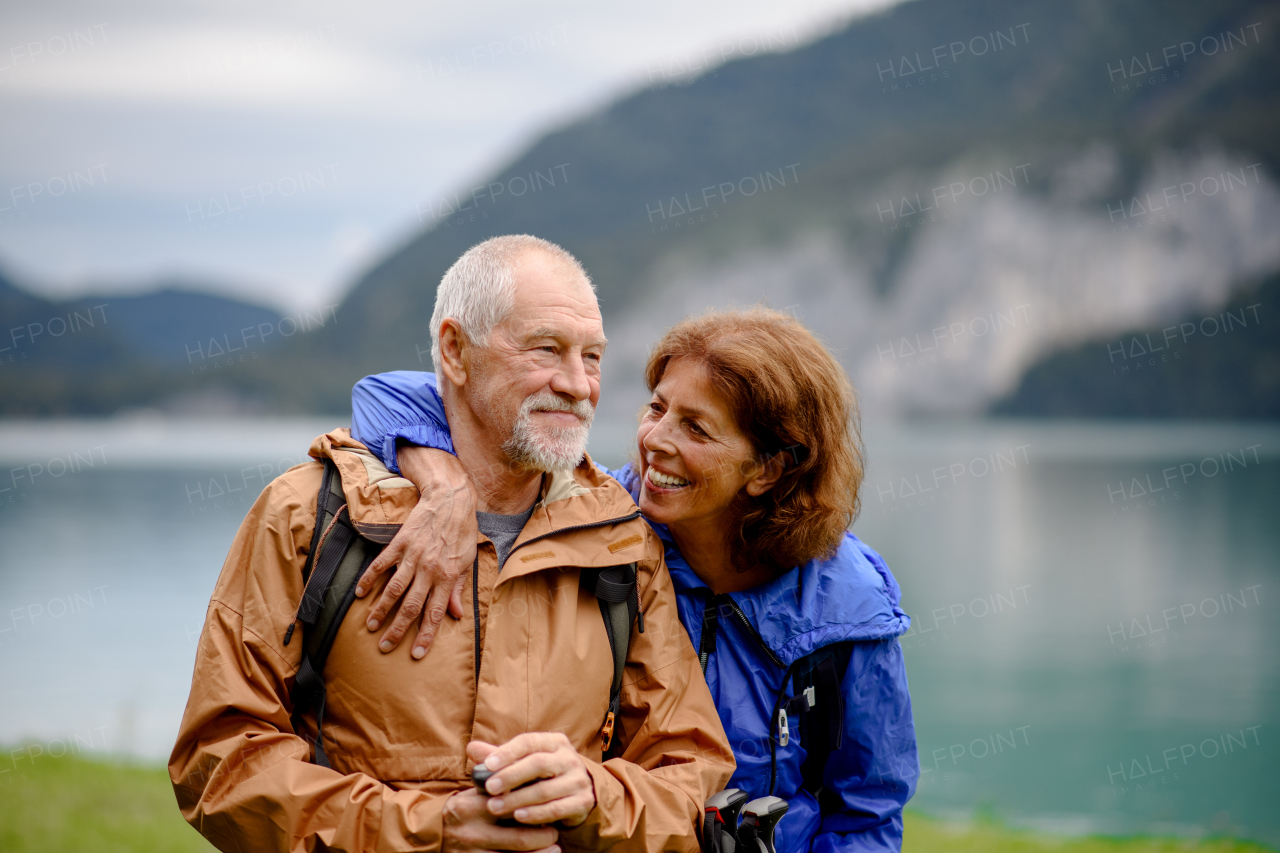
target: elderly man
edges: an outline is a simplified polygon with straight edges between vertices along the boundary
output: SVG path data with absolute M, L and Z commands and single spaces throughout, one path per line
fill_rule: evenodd
M 454 483 L 467 512 L 474 505 L 481 533 L 465 583 L 438 587 L 427 608 L 441 613 L 450 591 L 465 620 L 433 620 L 430 639 L 387 654 L 368 638 L 377 594 L 356 599 L 340 624 L 323 674 L 328 688 L 318 714 L 297 715 L 290 699 L 305 643 L 289 642 L 314 531 L 324 459 L 340 473 L 346 512 L 355 531 L 386 541 L 417 505 L 418 493 L 341 429 L 316 439 L 310 452 L 317 461 L 295 467 L 266 487 L 239 531 L 213 594 L 198 651 L 192 691 L 168 769 L 186 820 L 222 850 L 666 850 L 695 850 L 703 801 L 730 777 L 733 758 L 694 653 L 680 627 L 661 545 L 621 486 L 597 470 L 584 453 L 606 343 L 592 285 L 577 261 L 560 247 L 530 236 L 496 237 L 467 251 L 441 280 L 431 329 L 433 353 L 458 460 L 475 489 Z M 599 605 L 577 582 L 580 571 L 636 563 L 640 625 L 627 650 L 615 732 L 610 707 L 614 659 Z M 493 772 L 484 795 L 472 786 L 469 774 L 479 762 Z M 377 579 L 366 575 L 364 592 L 377 591 Z M 446 545 L 467 552 L 471 542 Z

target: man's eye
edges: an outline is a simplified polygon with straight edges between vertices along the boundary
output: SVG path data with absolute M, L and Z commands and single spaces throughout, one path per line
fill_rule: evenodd
M 553 354 L 557 351 L 555 346 L 548 345 L 546 346 L 539 347 L 539 349 L 545 352 L 551 353 Z

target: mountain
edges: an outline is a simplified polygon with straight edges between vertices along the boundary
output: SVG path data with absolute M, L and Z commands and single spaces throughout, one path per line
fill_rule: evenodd
M 157 282 L 153 291 L 140 295 L 104 299 L 117 329 L 123 338 L 141 354 L 172 364 L 194 364 L 212 354 L 208 339 L 229 334 L 241 344 L 257 342 L 259 325 L 276 326 L 284 317 L 276 310 L 231 299 L 191 290 L 193 286 L 211 287 L 180 281 Z M 271 333 L 262 344 L 271 348 L 285 339 Z
M 559 242 L 582 259 L 597 284 L 611 342 L 602 419 L 628 423 L 641 400 L 640 371 L 648 348 L 666 326 L 693 310 L 766 300 L 803 318 L 835 348 L 855 380 L 866 416 L 1049 411 L 1031 400 L 1055 398 L 1054 414 L 1131 414 L 1154 409 L 1123 393 L 1109 394 L 1104 412 L 1082 395 L 1056 395 L 1046 383 L 1084 388 L 1106 379 L 1068 359 L 1037 368 L 1088 343 L 1222 309 L 1234 294 L 1280 269 L 1280 104 L 1280 55 L 1274 41 L 1280 6 L 1256 0 L 1048 3 L 1023 0 L 916 0 L 852 22 L 841 31 L 788 52 L 737 59 L 692 80 L 647 87 L 545 135 L 479 185 L 423 202 L 436 219 L 359 278 L 329 324 L 295 335 L 265 358 L 219 375 L 183 377 L 195 391 L 211 383 L 278 411 L 343 411 L 352 381 L 371 371 L 429 367 L 427 322 L 439 276 L 468 246 L 495 234 L 529 232 Z M 153 400 L 172 398 L 175 388 L 162 382 L 150 391 Z M 1195 405 L 1180 414 L 1213 415 Z
M 361 278 L 341 308 L 343 349 L 367 371 L 421 365 L 435 281 L 463 250 L 489 235 L 529 231 L 559 242 L 581 257 L 597 283 L 611 341 L 605 416 L 628 420 L 640 402 L 640 371 L 647 349 L 669 323 L 706 307 L 767 301 L 798 314 L 828 340 L 852 373 L 869 415 L 981 413 L 1015 392 L 1027 370 L 1052 354 L 1088 341 L 1221 306 L 1239 287 L 1280 267 L 1280 147 L 1274 3 L 1073 3 L 917 0 L 851 23 L 845 30 L 788 53 L 736 60 L 685 84 L 648 88 L 542 138 L 473 193 L 429 202 L 440 219 Z M 1106 415 L 1128 412 L 1125 396 L 1111 395 Z
M 5 331 L 0 346 L 0 412 L 8 416 L 99 415 L 125 408 L 150 407 L 189 412 L 270 411 L 273 390 L 246 370 L 235 368 L 278 353 L 292 322 L 274 310 L 187 289 L 191 282 L 159 281 L 153 292 L 135 296 L 106 296 L 57 301 L 31 295 L 0 274 L 0 313 Z
M 1280 299 L 1280 275 L 1274 275 L 1257 287 L 1243 290 L 1215 312 L 1193 312 L 1159 327 L 1128 329 L 1107 340 L 1094 340 L 1052 355 L 1035 364 L 1022 377 L 1016 390 L 992 406 L 995 414 L 1021 416 L 1111 416 L 1117 413 L 1146 417 L 1280 418 L 1280 334 L 1275 315 Z

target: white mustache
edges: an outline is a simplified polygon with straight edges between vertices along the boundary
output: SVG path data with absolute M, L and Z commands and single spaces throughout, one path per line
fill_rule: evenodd
M 525 399 L 521 406 L 518 418 L 523 418 L 535 411 L 560 412 L 571 413 L 583 422 L 583 426 L 590 426 L 594 416 L 594 408 L 588 400 L 569 401 L 549 392 L 538 392 Z
M 552 470 L 573 467 L 582 459 L 594 410 L 588 401 L 569 401 L 548 392 L 539 392 L 525 399 L 521 404 L 511 435 L 504 447 L 512 459 L 533 470 Z M 579 421 L 577 426 L 553 427 L 537 430 L 533 427 L 531 415 L 534 411 L 565 412 L 575 415 Z

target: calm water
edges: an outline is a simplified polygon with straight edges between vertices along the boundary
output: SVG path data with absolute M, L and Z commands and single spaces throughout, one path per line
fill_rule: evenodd
M 924 774 L 914 805 L 938 815 L 985 813 L 1057 832 L 1231 832 L 1280 844 L 1280 426 L 967 424 L 867 429 L 870 466 L 855 532 L 884 555 L 901 583 L 914 630 L 904 638 Z M 0 533 L 0 743 L 29 739 L 51 752 L 73 747 L 165 758 L 182 712 L 207 599 L 235 530 L 265 481 L 301 458 L 323 421 L 189 426 L 150 424 L 0 425 Z M 626 448 L 601 431 L 595 453 L 605 461 L 619 461 Z M 0 779 L 21 768 L 0 756 Z

